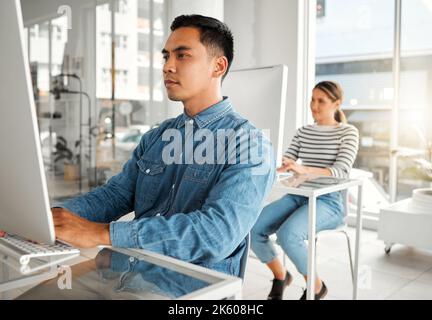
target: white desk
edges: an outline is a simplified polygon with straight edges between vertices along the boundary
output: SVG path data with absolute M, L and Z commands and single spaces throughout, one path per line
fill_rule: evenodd
M 326 194 L 347 189 L 351 187 L 358 187 L 357 215 L 356 236 L 354 275 L 353 298 L 355 300 L 357 299 L 358 289 L 358 278 L 360 249 L 360 242 L 362 226 L 362 187 L 363 181 L 360 179 L 350 179 L 341 183 L 333 185 L 320 187 L 318 186 L 313 186 L 307 182 L 296 187 L 287 187 L 283 182 L 288 180 L 278 181 L 276 187 L 279 188 L 283 188 L 284 193 L 287 194 L 298 195 L 308 197 L 309 211 L 308 251 L 308 270 L 307 293 L 307 300 L 314 300 L 315 284 L 315 256 L 316 218 L 316 201 L 317 197 Z
M 241 299 L 242 279 L 226 274 L 145 250 L 108 248 L 96 248 L 92 257 L 82 252 L 80 263 L 71 266 L 71 289 L 62 288 L 59 281 L 63 282 L 65 274 L 56 272 L 51 268 L 37 274 L 29 276 L 21 275 L 10 266 L 0 263 L 0 289 L 7 290 L 13 289 L 14 280 L 18 279 L 22 285 L 27 285 L 35 282 L 40 284 L 21 295 L 19 299 L 183 299 Z

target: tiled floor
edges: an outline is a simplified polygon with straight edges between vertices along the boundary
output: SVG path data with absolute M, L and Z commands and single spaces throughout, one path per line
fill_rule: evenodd
M 366 271 L 363 284 L 365 288 L 359 290 L 359 299 L 432 299 L 432 252 L 420 250 L 396 244 L 389 255 L 384 254 L 384 243 L 377 239 L 376 232 L 365 230 L 362 235 L 361 267 Z M 325 281 L 329 291 L 326 299 L 333 299 L 344 300 L 352 298 L 352 286 L 346 242 L 343 236 L 334 233 L 322 236 L 318 242 L 317 251 L 317 269 L 320 276 Z M 243 292 L 243 299 L 266 299 L 267 295 L 270 290 L 272 277 L 271 272 L 251 254 L 248 264 Z M 287 260 L 287 268 L 294 276 L 294 282 L 285 290 L 284 299 L 298 299 L 302 293 L 302 289 L 306 286 L 304 280 L 296 271 L 291 262 Z M 353 244 L 355 239 L 355 229 L 347 228 Z

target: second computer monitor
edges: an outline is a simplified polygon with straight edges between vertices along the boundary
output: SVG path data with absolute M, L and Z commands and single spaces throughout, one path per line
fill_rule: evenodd
M 229 97 L 236 111 L 241 115 L 247 119 L 266 134 L 272 143 L 274 149 L 278 167 L 280 166 L 283 153 L 283 142 L 285 119 L 285 113 L 287 86 L 288 68 L 284 65 L 273 66 L 253 69 L 234 70 L 230 71 L 223 83 L 222 91 L 224 95 Z

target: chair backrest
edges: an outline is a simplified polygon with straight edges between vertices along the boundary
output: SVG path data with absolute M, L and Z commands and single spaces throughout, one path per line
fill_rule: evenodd
M 242 277 L 243 283 L 245 278 L 245 273 L 248 259 L 249 255 L 250 247 L 250 234 L 248 233 L 245 239 L 246 245 L 245 249 L 242 256 L 240 263 L 240 273 L 239 275 L 241 279 Z
M 350 180 L 351 179 L 360 179 L 365 180 L 373 178 L 373 173 L 371 172 L 360 169 L 355 168 L 351 168 L 349 175 Z M 345 220 L 349 213 L 349 189 L 346 189 L 342 190 L 342 201 L 343 201 Z M 354 196 L 353 200 L 355 204 L 356 198 Z

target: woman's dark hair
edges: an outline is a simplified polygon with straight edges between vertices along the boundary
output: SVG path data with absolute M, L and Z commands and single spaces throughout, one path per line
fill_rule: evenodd
M 214 18 L 195 14 L 193 15 L 182 15 L 175 18 L 170 27 L 171 31 L 173 31 L 182 27 L 192 27 L 197 28 L 200 32 L 200 41 L 207 49 L 209 53 L 215 56 L 220 53 L 228 59 L 228 65 L 226 73 L 223 75 L 222 80 L 227 75 L 234 57 L 234 42 L 232 33 L 226 24 Z
M 343 91 L 341 87 L 338 83 L 331 81 L 322 81 L 315 85 L 314 89 L 319 89 L 324 92 L 331 101 L 335 102 L 339 100 L 340 100 L 341 104 L 343 100 Z M 338 108 L 335 113 L 334 118 L 337 122 L 342 123 L 347 123 L 347 120 L 345 115 L 343 111 Z

